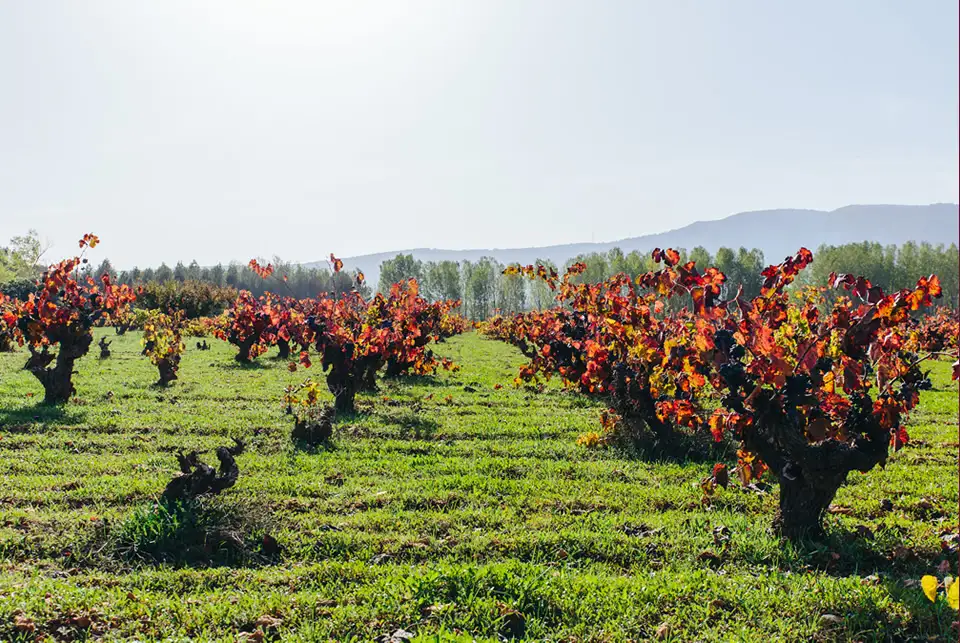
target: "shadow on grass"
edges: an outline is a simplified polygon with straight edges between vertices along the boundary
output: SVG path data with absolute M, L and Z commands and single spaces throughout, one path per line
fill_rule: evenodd
M 780 567 L 795 572 L 816 571 L 823 574 L 840 578 L 853 576 L 866 578 L 876 575 L 878 584 L 881 578 L 898 579 L 901 585 L 908 579 L 915 580 L 926 574 L 936 574 L 937 565 L 946 558 L 952 561 L 951 557 L 939 551 L 912 549 L 898 543 L 897 535 L 879 530 L 876 536 L 871 533 L 836 525 L 829 528 L 824 536 L 789 542 L 783 541 L 781 550 L 786 556 Z M 747 555 L 742 558 L 751 565 L 770 565 L 769 558 Z
M 249 371 L 266 370 L 274 367 L 277 363 L 264 363 L 264 360 L 260 359 L 256 359 L 246 363 L 233 360 L 227 363 L 219 365 L 220 368 L 231 370 Z
M 44 424 L 52 423 L 59 424 L 75 424 L 82 423 L 86 416 L 85 411 L 77 408 L 69 403 L 57 405 L 39 403 L 33 406 L 10 409 L 0 409 L 0 426 L 4 431 L 11 432 L 19 431 L 26 432 L 30 425 L 39 423 Z
M 862 576 L 873 574 L 912 579 L 917 579 L 926 574 L 935 574 L 937 566 L 944 558 L 944 554 L 940 551 L 911 548 L 901 545 L 895 545 L 881 532 L 879 537 L 870 539 L 859 536 L 856 531 L 836 529 L 830 531 L 816 550 L 810 545 L 805 545 L 804 553 L 814 562 L 823 563 L 828 558 L 833 559 L 833 553 L 839 554 L 839 558 L 825 569 L 825 573 L 837 576 L 857 575 Z
M 612 447 L 617 456 L 632 460 L 655 463 L 686 464 L 714 464 L 720 462 L 728 462 L 736 457 L 737 447 L 728 438 L 718 443 L 709 436 L 702 434 L 685 434 L 679 433 L 667 444 L 649 436 L 622 436 L 614 440 Z
M 320 442 L 312 443 L 308 440 L 296 439 L 291 439 L 294 454 L 318 455 L 319 454 L 336 452 L 339 448 L 338 443 L 332 438 Z
M 412 410 L 404 409 L 396 413 L 379 413 L 378 417 L 387 424 L 398 428 L 398 438 L 423 440 L 432 438 L 440 427 L 440 423 L 432 418 L 425 417 Z
M 912 617 L 912 623 L 918 636 L 916 640 L 920 640 L 921 636 L 927 640 L 939 640 L 943 641 L 960 640 L 960 629 L 957 612 L 950 607 L 945 599 L 943 588 L 938 588 L 937 600 L 931 603 L 918 586 L 908 586 L 903 579 L 887 578 L 881 584 L 888 593 L 891 599 L 904 607 Z
M 450 384 L 443 381 L 435 375 L 424 375 L 402 374 L 394 376 L 384 376 L 382 379 L 383 384 L 388 385 L 438 387 L 448 386 Z

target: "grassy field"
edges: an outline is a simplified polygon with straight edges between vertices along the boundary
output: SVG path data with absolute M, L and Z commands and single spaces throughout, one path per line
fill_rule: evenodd
M 709 472 L 709 462 L 642 462 L 612 450 L 589 450 L 575 445 L 577 434 L 598 427 L 598 403 L 552 386 L 540 394 L 510 386 L 522 357 L 514 348 L 471 334 L 449 340 L 438 351 L 463 366 L 457 373 L 382 383 L 379 394 L 360 397 L 358 416 L 339 420 L 331 447 L 312 452 L 293 449 L 280 398 L 284 387 L 320 370 L 289 372 L 284 362 L 268 357 L 247 368 L 232 362 L 233 348 L 218 341 L 205 353 L 188 344 L 179 382 L 166 389 L 154 388 L 157 372 L 139 353 L 139 334 L 114 337 L 113 357 L 100 362 L 95 351 L 78 362 L 78 400 L 60 409 L 37 406 L 43 390 L 21 367 L 26 353 L 0 354 L 0 640 L 33 640 L 41 633 L 57 640 L 370 640 L 402 628 L 421 640 L 534 640 L 817 641 L 956 640 L 955 613 L 942 601 L 930 603 L 912 583 L 942 562 L 941 535 L 957 526 L 957 387 L 949 381 L 947 363 L 933 364 L 934 384 L 909 422 L 914 443 L 892 457 L 885 469 L 851 476 L 834 503 L 848 510 L 828 516 L 828 542 L 794 547 L 769 535 L 777 495 L 730 487 L 705 507 L 697 483 Z M 153 502 L 177 470 L 175 452 L 230 444 L 231 436 L 246 440 L 239 481 L 217 505 L 241 513 L 261 533 L 272 535 L 283 549 L 270 559 L 243 558 L 224 566 L 176 559 L 166 565 L 139 559 L 118 548 L 116 534 L 147 527 Z

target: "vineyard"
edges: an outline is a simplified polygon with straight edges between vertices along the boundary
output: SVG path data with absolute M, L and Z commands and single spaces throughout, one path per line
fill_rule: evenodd
M 297 297 L 273 265 L 249 262 L 265 293 L 150 291 L 78 271 L 100 239 L 86 234 L 79 255 L 50 266 L 29 293 L 0 301 L 0 640 L 602 640 L 948 640 L 958 636 L 958 319 L 956 311 L 936 307 L 943 294 L 937 275 L 918 275 L 913 286 L 888 293 L 861 275 L 834 274 L 816 287 L 795 281 L 817 259 L 805 249 L 756 275 L 757 293 L 732 290 L 722 272 L 657 248 L 648 272 L 586 280 L 587 267 L 510 266 L 506 276 L 530 280 L 554 298 L 542 309 L 467 322 L 459 301 L 426 299 L 415 279 L 403 279 L 371 295 L 361 273 L 348 274 L 331 254 L 337 292 Z

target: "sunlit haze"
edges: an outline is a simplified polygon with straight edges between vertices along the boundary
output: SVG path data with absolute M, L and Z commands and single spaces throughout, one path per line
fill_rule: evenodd
M 769 2 L 625 1 L 238 2 L 6 1 L 0 8 L 0 241 L 35 227 L 62 257 L 85 231 L 99 233 L 104 245 L 96 253 L 122 268 L 196 259 L 202 264 L 276 256 L 298 261 L 420 247 L 467 248 L 536 246 L 637 236 L 743 211 L 771 208 L 834 208 L 853 203 L 921 204 L 958 201 L 958 6 L 954 1 Z

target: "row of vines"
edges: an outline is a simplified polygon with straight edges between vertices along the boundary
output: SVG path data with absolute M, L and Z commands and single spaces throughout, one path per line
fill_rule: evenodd
M 957 357 L 958 314 L 944 309 L 922 315 L 942 294 L 937 276 L 921 277 L 913 288 L 887 293 L 864 277 L 833 273 L 825 287 L 790 288 L 799 273 L 814 261 L 808 249 L 764 270 L 759 295 L 748 299 L 739 292 L 722 299 L 726 277 L 718 269 L 682 262 L 676 250 L 653 252 L 656 269 L 633 278 L 620 274 L 599 283 L 582 283 L 583 263 L 573 264 L 562 277 L 548 266 L 511 266 L 505 272 L 542 281 L 556 296 L 554 308 L 490 319 L 479 326 L 485 335 L 514 344 L 528 360 L 513 383 L 518 386 L 539 386 L 541 379 L 559 378 L 564 385 L 607 402 L 599 430 L 580 437 L 585 446 L 620 445 L 658 456 L 737 454 L 732 471 L 720 461 L 701 485 L 707 499 L 734 477 L 749 487 L 767 473 L 780 484 L 779 507 L 773 528 L 788 539 L 820 534 L 823 515 L 851 471 L 867 472 L 886 463 L 889 453 L 911 440 L 903 424 L 930 383 L 922 364 L 930 358 Z M 323 389 L 313 378 L 286 390 L 283 398 L 300 434 L 329 437 L 332 414 L 354 412 L 357 393 L 375 390 L 377 375 L 429 374 L 459 367 L 433 353 L 431 345 L 466 330 L 468 323 L 458 313 L 459 301 L 429 302 L 420 296 L 416 280 L 406 280 L 369 299 L 362 296 L 363 273 L 357 273 L 355 289 L 338 295 L 301 299 L 268 292 L 260 298 L 242 290 L 220 316 L 188 320 L 183 310 L 132 311 L 139 293 L 104 276 L 80 278 L 86 251 L 99 243 L 93 234 L 80 240 L 82 255 L 51 265 L 25 299 L 0 298 L 0 348 L 21 345 L 30 351 L 25 367 L 44 386 L 44 403 L 65 403 L 74 395 L 75 362 L 90 350 L 94 326 L 112 324 L 120 334 L 131 327 L 142 328 L 143 353 L 158 368 L 160 386 L 176 380 L 187 337 L 215 337 L 234 345 L 238 362 L 250 363 L 274 347 L 293 372 L 319 360 L 334 407 L 322 407 Z M 270 266 L 251 261 L 249 266 L 265 280 L 285 281 Z M 101 357 L 109 356 L 109 342 L 101 340 Z M 343 264 L 331 254 L 335 274 Z M 959 361 L 954 363 L 954 379 L 960 377 Z
M 610 408 L 601 417 L 602 430 L 581 436 L 580 443 L 592 447 L 618 443 L 652 453 L 687 456 L 706 445 L 706 455 L 724 452 L 723 444 L 737 455 L 733 472 L 721 461 L 701 484 L 706 498 L 727 485 L 732 473 L 748 486 L 769 470 L 780 485 L 780 504 L 773 528 L 789 538 L 821 534 L 824 513 L 850 471 L 866 472 L 885 463 L 889 453 L 910 441 L 903 423 L 931 382 L 922 369 L 924 360 L 946 356 L 957 359 L 957 313 L 945 310 L 920 317 L 942 294 L 937 276 L 921 277 L 914 288 L 886 294 L 864 277 L 831 274 L 827 287 L 787 288 L 814 259 L 807 249 L 763 271 L 760 294 L 748 300 L 739 292 L 724 301 L 720 296 L 726 277 L 714 268 L 698 269 L 694 262 L 681 263 L 678 252 L 655 250 L 653 256 L 659 267 L 634 279 L 620 274 L 600 283 L 578 283 L 584 264 L 573 264 L 563 276 L 544 266 L 512 266 L 508 271 L 545 282 L 556 294 L 555 308 L 491 319 L 481 326 L 485 335 L 514 344 L 528 359 L 514 383 L 535 386 L 541 378 L 559 377 L 565 385 L 606 401 Z M 690 304 L 672 314 L 666 303 L 676 297 Z M 953 363 L 953 378 L 960 378 L 960 362 Z
M 288 359 L 291 371 L 312 366 L 311 356 L 319 357 L 337 412 L 353 412 L 357 392 L 375 389 L 377 373 L 384 369 L 389 376 L 435 373 L 438 368 L 457 369 L 455 364 L 435 356 L 429 345 L 464 331 L 468 324 L 458 313 L 459 301 L 428 302 L 420 296 L 415 279 L 395 284 L 387 295 L 378 294 L 368 300 L 358 292 L 364 276 L 356 275 L 357 288 L 334 298 L 323 293 L 311 299 L 298 299 L 269 292 L 258 298 L 242 290 L 220 316 L 189 319 L 183 310 L 133 310 L 139 292 L 129 286 L 115 284 L 109 275 L 81 277 L 79 268 L 87 263 L 85 253 L 100 242 L 92 233 L 80 240 L 81 255 L 50 266 L 37 282 L 36 290 L 20 300 L 0 296 L 0 349 L 26 345 L 30 356 L 24 368 L 38 379 L 44 390 L 44 404 L 67 403 L 75 394 L 73 379 L 76 361 L 88 353 L 93 340 L 93 327 L 113 325 L 119 335 L 134 327 L 142 330 L 143 354 L 158 368 L 160 386 L 176 381 L 187 337 L 215 336 L 237 347 L 236 360 L 248 364 L 275 346 L 280 358 Z M 286 393 L 288 404 L 307 402 L 297 391 L 316 391 L 316 384 L 311 379 Z M 261 266 L 254 260 L 249 265 L 265 280 L 276 278 L 271 265 Z M 101 358 L 109 357 L 109 341 L 100 339 Z M 339 272 L 343 264 L 331 255 L 335 272 Z M 209 348 L 205 338 L 198 349 Z

